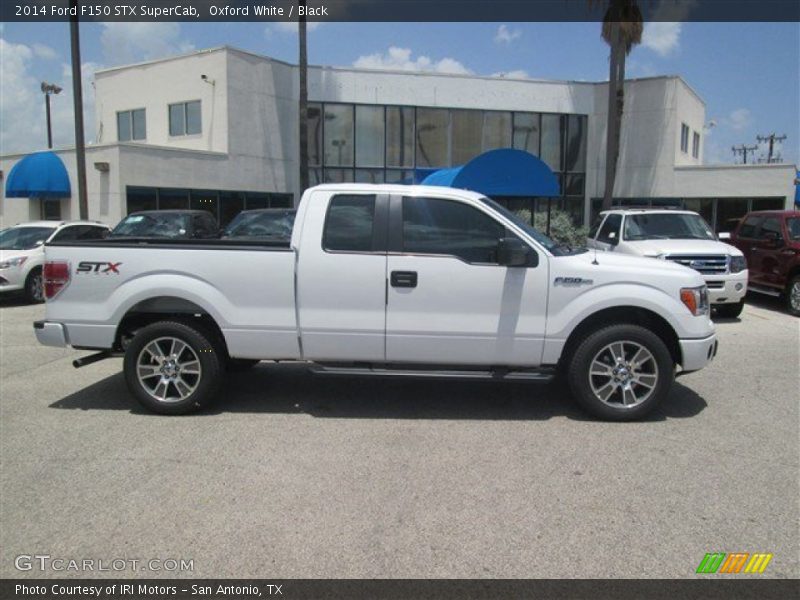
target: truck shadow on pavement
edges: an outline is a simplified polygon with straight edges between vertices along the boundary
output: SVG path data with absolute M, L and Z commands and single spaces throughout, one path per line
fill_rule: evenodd
M 501 382 L 313 375 L 305 366 L 264 363 L 248 372 L 230 375 L 216 403 L 193 416 L 213 415 L 223 413 L 256 413 L 305 414 L 321 418 L 495 420 L 544 420 L 559 416 L 581 421 L 592 420 L 572 400 L 565 385 L 558 383 Z M 137 414 L 149 414 L 128 392 L 123 377 L 120 373 L 106 378 L 51 404 L 50 408 L 92 410 L 125 410 Z M 685 418 L 697 415 L 707 406 L 706 400 L 677 381 L 663 405 L 648 417 L 646 421 L 660 421 L 670 418 Z

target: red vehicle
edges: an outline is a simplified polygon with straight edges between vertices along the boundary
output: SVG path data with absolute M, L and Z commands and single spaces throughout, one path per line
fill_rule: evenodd
M 745 256 L 749 271 L 749 290 L 774 296 L 784 296 L 788 310 L 792 315 L 800 316 L 800 211 L 793 210 L 783 211 L 760 211 L 748 213 L 740 222 L 731 235 L 730 243 L 740 249 Z

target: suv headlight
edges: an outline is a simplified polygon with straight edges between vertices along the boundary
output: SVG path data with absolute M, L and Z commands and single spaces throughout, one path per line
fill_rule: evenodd
M 682 302 L 694 316 L 699 316 L 708 314 L 709 308 L 708 292 L 707 287 L 704 285 L 699 287 L 689 288 L 682 288 L 680 291 L 680 298 Z
M 27 259 L 27 257 L 17 257 L 6 260 L 0 263 L 0 269 L 7 269 L 13 267 L 18 267 L 22 265 Z
M 746 261 L 744 256 L 730 256 L 730 273 L 737 273 L 742 271 L 746 269 L 747 267 Z

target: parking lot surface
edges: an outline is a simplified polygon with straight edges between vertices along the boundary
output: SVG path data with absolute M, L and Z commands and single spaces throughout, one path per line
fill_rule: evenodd
M 800 320 L 783 313 L 776 302 L 749 303 L 740 320 L 719 322 L 720 351 L 714 363 L 703 371 L 679 378 L 667 402 L 647 422 L 605 423 L 587 419 L 558 385 L 318 377 L 298 365 L 263 364 L 249 373 L 231 376 L 217 405 L 201 415 L 166 418 L 145 413 L 126 392 L 119 358 L 75 370 L 70 364 L 79 352 L 38 346 L 31 325 L 45 310 L 3 299 L 0 314 L 0 577 L 84 576 L 297 577 L 368 578 L 691 577 L 706 552 L 769 552 L 775 555 L 762 577 L 800 577 L 800 414 Z M 35 554 L 78 559 L 185 559 L 193 561 L 192 572 L 19 572 L 14 557 Z

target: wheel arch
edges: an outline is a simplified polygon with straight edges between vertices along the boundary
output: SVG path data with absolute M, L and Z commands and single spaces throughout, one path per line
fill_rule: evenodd
M 617 306 L 599 310 L 585 317 L 573 330 L 568 337 L 559 360 L 559 366 L 565 365 L 581 341 L 593 332 L 603 327 L 616 324 L 629 324 L 642 326 L 652 331 L 664 342 L 675 364 L 681 364 L 682 358 L 678 335 L 668 321 L 654 311 L 637 306 Z
M 218 341 L 227 355 L 227 347 L 224 335 L 219 325 L 213 316 L 200 305 L 190 300 L 176 296 L 162 295 L 148 298 L 137 302 L 127 309 L 117 327 L 114 339 L 114 349 L 123 350 L 139 329 L 156 322 L 170 320 L 182 322 L 189 325 L 198 324 L 216 336 Z

